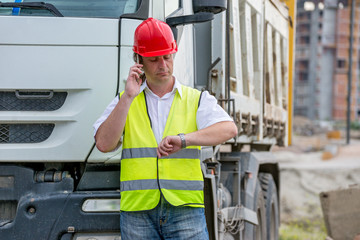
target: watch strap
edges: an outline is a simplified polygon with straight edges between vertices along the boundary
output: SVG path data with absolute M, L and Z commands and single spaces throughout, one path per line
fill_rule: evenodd
M 181 141 L 181 148 L 186 148 L 186 142 L 184 133 L 179 133 L 178 136 L 180 137 Z

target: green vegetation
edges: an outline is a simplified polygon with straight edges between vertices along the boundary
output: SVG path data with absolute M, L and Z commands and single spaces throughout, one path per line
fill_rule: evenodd
M 324 223 L 322 219 L 320 220 L 304 220 L 294 221 L 290 223 L 282 223 L 280 227 L 280 236 L 279 240 L 324 240 L 327 236 L 326 232 L 326 228 Z
M 350 129 L 355 130 L 360 130 L 360 122 L 358 121 L 354 121 L 356 122 L 351 122 L 350 127 Z
M 345 130 L 347 126 L 345 125 L 347 124 L 346 121 L 336 121 L 334 124 L 334 128 L 336 129 L 340 129 Z M 350 129 L 353 130 L 360 130 L 360 121 L 354 121 L 350 122 Z

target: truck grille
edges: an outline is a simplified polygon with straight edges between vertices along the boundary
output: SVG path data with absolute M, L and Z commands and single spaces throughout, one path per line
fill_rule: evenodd
M 55 124 L 0 124 L 0 143 L 37 143 L 45 141 L 49 137 L 52 132 L 54 128 Z
M 64 103 L 67 96 L 67 92 L 55 92 L 51 91 L 45 92 L 41 92 L 15 91 L 11 92 L 1 91 L 0 94 L 0 111 L 53 111 L 59 109 Z

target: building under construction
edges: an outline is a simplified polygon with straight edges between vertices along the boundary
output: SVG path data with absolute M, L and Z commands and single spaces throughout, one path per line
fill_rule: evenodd
M 350 24 L 351 0 L 297 0 L 297 7 L 296 32 L 296 41 L 294 95 L 294 115 L 298 115 L 305 116 L 312 120 L 345 120 L 347 111 L 348 84 L 350 33 Z M 360 90 L 359 83 L 359 70 L 360 66 L 359 59 L 359 27 L 360 11 L 359 4 L 357 2 L 355 12 L 353 33 L 352 70 L 351 115 L 352 121 L 359 119 L 359 111 L 360 107 L 359 94 Z

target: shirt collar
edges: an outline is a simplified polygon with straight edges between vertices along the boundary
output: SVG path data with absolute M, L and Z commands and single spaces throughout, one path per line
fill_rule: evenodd
M 176 78 L 177 77 L 173 77 L 175 78 L 175 81 L 173 88 L 171 92 L 173 93 L 177 90 L 180 96 L 181 99 L 182 97 L 182 91 L 181 84 Z M 149 88 L 145 79 L 144 85 L 143 83 L 140 88 L 140 93 L 146 89 L 147 90 L 151 92 L 152 92 Z

